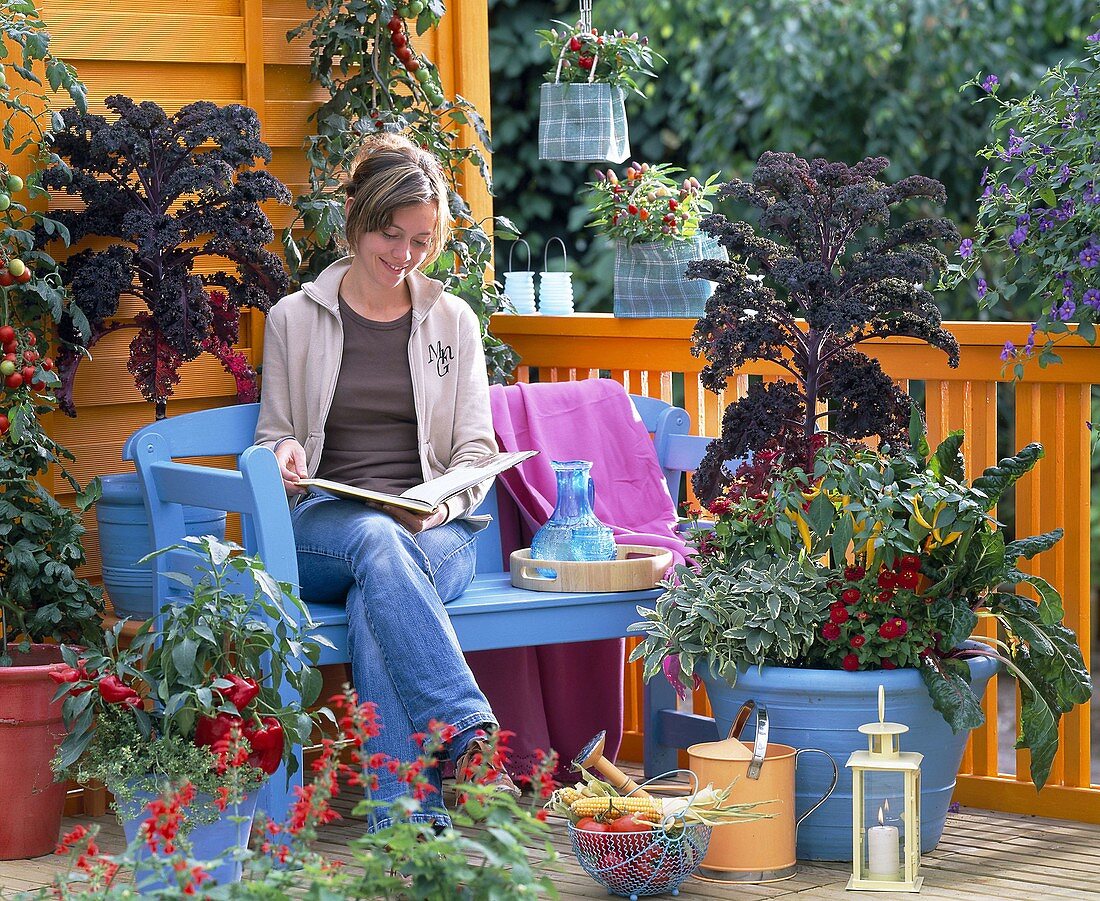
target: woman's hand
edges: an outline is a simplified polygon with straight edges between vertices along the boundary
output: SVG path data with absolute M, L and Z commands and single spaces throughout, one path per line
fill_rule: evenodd
M 296 495 L 305 493 L 305 489 L 297 484 L 300 478 L 307 477 L 306 457 L 304 449 L 296 439 L 291 438 L 281 442 L 275 450 L 275 454 L 279 467 L 285 491 L 290 495 Z
M 378 509 L 395 519 L 400 524 L 413 534 L 417 534 L 442 524 L 446 518 L 446 510 L 443 506 L 431 514 L 419 514 L 401 507 L 389 505 L 378 505 Z

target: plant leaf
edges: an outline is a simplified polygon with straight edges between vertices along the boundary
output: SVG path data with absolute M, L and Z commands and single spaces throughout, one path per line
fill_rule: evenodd
M 968 731 L 983 724 L 985 719 L 980 702 L 971 689 L 968 681 L 969 668 L 965 661 L 949 658 L 927 657 L 919 671 L 928 689 L 929 695 L 936 710 L 941 713 L 953 732 Z

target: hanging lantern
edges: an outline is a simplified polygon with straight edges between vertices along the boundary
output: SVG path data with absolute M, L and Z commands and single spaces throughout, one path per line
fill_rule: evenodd
M 849 890 L 919 892 L 923 881 L 918 874 L 920 863 L 920 769 L 923 754 L 900 751 L 898 737 L 909 730 L 907 725 L 885 722 L 885 688 L 879 685 L 878 722 L 861 725 L 858 730 L 869 737 L 869 750 L 853 752 L 846 764 L 852 773 L 853 833 L 853 874 L 847 885 Z

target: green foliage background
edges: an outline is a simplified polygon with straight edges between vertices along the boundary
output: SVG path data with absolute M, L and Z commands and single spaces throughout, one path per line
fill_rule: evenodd
M 982 166 L 975 153 L 989 140 L 990 105 L 976 105 L 958 87 L 980 71 L 997 73 L 1004 93 L 1028 94 L 1051 63 L 1078 56 L 1097 7 L 1093 0 L 756 0 L 752 3 L 703 0 L 600 0 L 592 10 L 597 28 L 643 32 L 668 62 L 658 66 L 659 79 L 643 85 L 647 98 L 627 97 L 633 157 L 641 161 L 675 163 L 702 180 L 713 171 L 744 177 L 763 150 L 780 150 L 850 162 L 874 154 L 891 158 L 890 180 L 919 173 L 937 178 L 948 187 L 947 208 L 933 212 L 952 217 L 966 234 L 974 217 Z M 575 21 L 579 5 L 571 0 L 489 0 L 496 213 L 512 217 L 539 256 L 549 236 L 561 235 L 571 250 L 579 309 L 610 311 L 613 255 L 609 245 L 583 228 L 587 216 L 579 193 L 594 167 L 537 159 L 538 89 L 550 60 L 534 33 L 554 20 Z M 947 318 L 977 318 L 978 310 L 972 287 L 965 286 L 939 300 Z M 1033 318 L 1039 311 L 1021 297 L 1017 307 L 995 311 L 1004 318 Z M 499 270 L 506 270 L 508 246 L 498 246 Z

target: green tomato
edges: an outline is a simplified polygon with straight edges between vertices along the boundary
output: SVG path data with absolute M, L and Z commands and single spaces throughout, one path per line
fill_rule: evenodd
M 7 376 L 15 372 L 16 367 L 14 362 L 9 360 L 0 361 L 0 375 Z
M 396 13 L 401 17 L 406 19 L 412 16 L 414 14 L 411 11 L 410 5 L 401 5 L 396 8 Z
M 24 181 L 19 175 L 11 175 L 8 180 L 7 184 L 8 190 L 12 193 L 22 190 L 24 186 Z
M 8 270 L 11 275 L 18 278 L 26 271 L 26 265 L 21 259 L 13 258 L 8 263 Z
M 422 85 L 427 84 L 431 77 L 430 72 L 427 68 L 422 67 L 416 71 L 415 76 L 416 80 Z
M 413 2 L 409 3 L 407 7 L 409 16 L 417 16 L 424 8 L 424 3 L 420 0 L 413 0 Z
M 0 193 L 0 211 L 7 210 L 11 205 L 11 200 L 9 195 L 5 193 Z

